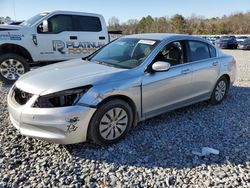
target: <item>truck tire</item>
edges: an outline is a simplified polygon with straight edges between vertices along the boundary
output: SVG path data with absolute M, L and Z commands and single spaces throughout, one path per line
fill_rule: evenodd
M 26 59 L 25 59 L 21 56 L 17 54 L 11 53 L 6 54 L 0 55 L 0 80 L 7 84 L 12 84 L 22 75 L 30 70 L 30 67 Z

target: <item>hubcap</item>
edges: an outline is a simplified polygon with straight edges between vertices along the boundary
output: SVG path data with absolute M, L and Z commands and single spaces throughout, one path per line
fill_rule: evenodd
M 222 80 L 217 84 L 215 92 L 215 97 L 217 101 L 221 101 L 223 98 L 226 92 L 226 85 L 225 81 Z
M 104 114 L 100 122 L 99 129 L 100 134 L 104 139 L 109 140 L 113 140 L 121 136 L 124 132 L 125 131 L 128 124 L 128 115 L 126 111 L 121 108 L 113 108 Z
M 19 61 L 15 59 L 6 59 L 8 60 L 4 60 L 1 64 L 0 67 L 0 71 L 1 75 L 7 79 L 12 80 L 17 80 L 23 73 L 24 75 L 25 70 L 23 64 Z

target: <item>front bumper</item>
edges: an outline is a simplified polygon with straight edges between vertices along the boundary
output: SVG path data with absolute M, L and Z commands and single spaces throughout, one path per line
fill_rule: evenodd
M 20 105 L 14 100 L 12 91 L 12 89 L 8 95 L 7 101 L 10 119 L 13 125 L 24 135 L 45 140 L 49 142 L 63 144 L 70 144 L 82 142 L 87 140 L 87 132 L 89 123 L 96 109 L 88 107 L 82 106 L 75 106 L 56 108 L 33 108 L 32 106 L 37 98 L 37 95 L 32 96 L 30 100 L 24 105 Z

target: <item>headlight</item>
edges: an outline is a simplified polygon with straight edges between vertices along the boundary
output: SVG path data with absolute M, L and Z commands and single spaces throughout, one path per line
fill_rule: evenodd
M 63 107 L 75 105 L 83 95 L 85 93 L 93 86 L 90 85 L 88 86 L 75 88 L 66 90 L 51 94 L 39 97 L 34 104 L 34 107 L 39 108 L 50 108 Z

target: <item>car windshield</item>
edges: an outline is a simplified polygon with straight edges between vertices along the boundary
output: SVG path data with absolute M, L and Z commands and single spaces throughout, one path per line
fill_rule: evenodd
M 41 19 L 49 13 L 42 13 L 37 15 L 36 15 L 32 17 L 27 20 L 26 20 L 19 25 L 25 26 L 29 26 L 27 27 L 31 26 L 39 20 Z
M 109 44 L 102 49 L 91 57 L 88 60 L 99 63 L 120 68 L 130 69 L 138 66 L 146 59 L 156 46 L 159 42 L 160 41 L 154 40 L 139 39 L 133 38 L 121 38 Z

